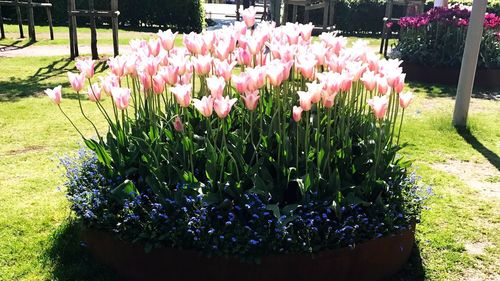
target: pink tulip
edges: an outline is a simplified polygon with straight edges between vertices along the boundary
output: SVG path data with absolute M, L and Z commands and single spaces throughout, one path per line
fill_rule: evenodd
M 145 48 L 147 48 L 147 42 L 146 40 L 138 39 L 132 39 L 129 43 L 129 44 L 131 48 L 134 52 L 137 52 Z
M 243 72 L 238 75 L 233 74 L 232 77 L 232 82 L 236 89 L 239 93 L 243 93 L 247 91 L 248 87 L 248 82 L 249 78 L 247 74 Z
M 364 73 L 361 79 L 367 91 L 373 91 L 377 85 L 377 77 L 374 72 L 370 71 L 368 71 Z
M 353 78 L 352 74 L 347 72 L 343 72 L 341 75 L 341 82 L 340 87 L 342 91 L 347 92 L 351 89 L 352 86 Z
M 247 9 L 243 10 L 241 13 L 243 20 L 248 28 L 252 27 L 255 23 L 256 11 L 254 6 L 252 6 Z
M 273 86 L 280 86 L 284 79 L 284 76 L 283 76 L 285 69 L 284 70 L 284 65 L 279 61 L 276 60 L 272 62 L 266 67 L 266 73 L 270 83 Z
M 301 24 L 299 25 L 300 35 L 302 36 L 303 40 L 308 41 L 311 39 L 311 35 L 314 28 L 314 25 L 311 23 L 307 24 Z
M 194 67 L 196 74 L 201 75 L 207 75 L 210 71 L 212 63 L 212 58 L 210 55 L 206 55 L 206 56 L 201 55 L 195 58 L 194 59 Z
M 247 48 L 249 51 L 251 55 L 255 55 L 261 50 L 261 46 L 259 41 L 257 41 L 254 37 L 250 36 L 248 36 L 247 39 L 246 44 L 247 42 Z
M 238 36 L 242 36 L 246 34 L 247 32 L 247 27 L 245 23 L 237 21 L 238 22 L 234 22 L 233 27 L 234 30 Z
M 286 63 L 284 63 L 283 70 L 283 80 L 288 80 L 290 76 L 291 70 L 293 66 L 294 61 L 290 61 Z
M 215 100 L 214 103 L 214 109 L 219 118 L 222 119 L 226 118 L 227 116 L 230 112 L 232 107 L 235 103 L 238 100 L 235 98 L 231 99 L 227 96 L 224 98 L 220 98 Z
M 283 28 L 284 35 L 285 35 L 288 41 L 289 45 L 295 45 L 298 43 L 299 35 L 300 37 L 300 32 L 297 25 L 292 23 L 287 22 L 285 26 Z
M 308 90 L 311 96 L 311 102 L 314 103 L 318 103 L 321 99 L 322 92 L 323 90 L 324 84 L 320 83 L 317 83 L 316 81 L 312 83 L 306 83 Z
M 222 40 L 221 42 L 220 40 L 215 48 L 215 55 L 218 59 L 222 61 L 227 59 L 229 55 L 232 50 L 231 43 L 231 41 L 227 40 L 226 41 Z
M 313 80 L 315 75 L 315 69 L 317 61 L 316 60 L 314 56 L 310 55 L 305 55 L 307 56 L 301 56 L 297 58 L 296 67 L 304 77 L 308 79 Z
M 214 43 L 216 39 L 216 35 L 214 31 L 206 31 L 202 36 L 203 39 L 208 51 L 212 51 L 214 47 Z
M 108 64 L 108 65 L 110 69 L 113 74 L 119 77 L 122 77 L 124 74 L 124 72 L 126 61 L 127 60 L 122 57 L 119 56 L 112 58 L 109 59 Z
M 159 65 L 159 60 L 153 57 L 147 57 L 149 58 L 145 58 L 141 61 L 140 68 L 140 69 L 144 70 L 149 76 L 154 76 L 157 72 Z
M 213 107 L 214 101 L 212 97 L 210 96 L 203 96 L 201 100 L 197 99 L 194 99 L 193 102 L 195 107 L 203 116 L 208 118 L 209 117 L 212 115 L 213 111 Z
M 184 85 L 186 84 L 190 84 L 192 81 L 193 72 L 186 72 L 185 74 L 180 77 L 180 84 Z
M 352 81 L 358 81 L 361 77 L 363 73 L 364 73 L 366 69 L 366 65 L 365 65 L 360 61 L 352 61 L 346 64 L 346 66 L 347 71 L 348 71 L 352 78 Z
M 324 85 L 323 89 L 329 95 L 338 93 L 340 89 L 341 84 L 342 80 L 342 76 L 338 73 L 329 72 L 326 72 L 322 73 L 318 73 L 318 78 L 320 82 Z
M 129 106 L 130 94 L 130 89 L 126 88 L 113 87 L 111 91 L 111 94 L 115 103 L 116 107 L 120 110 L 124 110 L 125 109 Z
M 188 67 L 188 61 L 186 57 L 182 55 L 175 55 L 170 58 L 170 65 L 177 67 L 177 73 L 178 75 L 182 75 L 187 71 Z
M 265 79 L 266 75 L 265 70 L 263 67 L 258 66 L 256 67 L 247 69 L 248 79 L 247 89 L 251 91 L 254 91 L 259 89 L 265 85 Z
M 406 109 L 410 104 L 413 100 L 414 97 L 413 94 L 414 93 L 408 92 L 404 93 L 400 93 L 399 96 L 399 100 L 400 106 L 404 109 Z
M 169 60 L 170 56 L 169 56 L 168 52 L 162 49 L 157 57 L 157 59 L 159 63 L 160 66 L 164 66 L 169 65 Z
M 322 33 L 319 37 L 322 42 L 326 44 L 326 46 L 330 47 L 332 52 L 337 55 L 339 55 L 342 49 L 343 50 L 347 45 L 347 38 L 335 35 L 337 34 L 335 33 Z
M 111 95 L 111 92 L 112 88 L 117 87 L 119 87 L 119 78 L 113 74 L 110 74 L 110 75 L 103 77 L 99 77 L 99 78 L 101 82 L 102 89 L 106 94 Z
M 80 72 L 84 74 L 86 78 L 90 79 L 93 78 L 94 74 L 95 61 L 90 59 L 81 59 L 83 60 L 77 59 L 76 63 L 76 67 Z
M 302 107 L 293 106 L 292 117 L 295 122 L 299 122 L 301 119 L 302 114 L 303 110 Z
M 371 107 L 374 114 L 377 119 L 381 119 L 384 118 L 386 112 L 388 107 L 388 100 L 387 96 L 383 95 L 385 96 L 376 96 L 371 99 L 370 98 L 367 102 L 370 107 Z
M 378 76 L 377 79 L 377 83 L 378 91 L 379 95 L 385 95 L 387 93 L 388 89 L 387 79 L 383 77 Z
M 180 69 L 176 66 L 169 65 L 159 71 L 159 73 L 162 77 L 165 82 L 171 86 L 177 84 L 179 76 L 178 70 Z
M 232 71 L 234 67 L 236 64 L 236 62 L 230 63 L 227 61 L 214 60 L 215 70 L 215 74 L 218 76 L 223 77 L 226 82 L 227 82 L 231 79 Z
M 311 110 L 312 104 L 312 99 L 313 97 L 311 93 L 310 92 L 298 91 L 297 93 L 299 96 L 300 107 L 305 111 L 307 111 Z
M 89 100 L 90 100 L 94 102 L 99 101 L 101 98 L 101 87 L 96 83 L 92 85 L 90 85 L 88 87 L 87 93 Z
M 180 132 L 182 132 L 184 130 L 184 126 L 180 117 L 178 116 L 177 115 L 174 121 L 174 127 L 175 131 Z
M 162 76 L 158 74 L 158 75 L 153 76 L 153 91 L 155 94 L 159 94 L 163 93 L 163 92 L 165 88 L 165 82 L 162 77 Z
M 141 84 L 145 92 L 149 91 L 153 86 L 153 82 L 151 76 L 146 73 L 141 71 L 138 74 L 140 81 Z
M 207 85 L 211 93 L 211 95 L 214 99 L 214 100 L 222 97 L 225 86 L 225 81 L 223 77 L 222 77 L 213 76 L 206 79 L 207 83 Z
M 317 66 L 320 66 L 325 64 L 325 61 L 327 49 L 324 45 L 318 42 L 314 42 L 310 47 L 310 50 L 315 57 L 317 62 L 316 63 Z
M 250 52 L 245 48 L 238 48 L 237 51 L 237 60 L 239 65 L 241 65 L 250 66 L 252 61 L 252 56 Z
M 401 93 L 404 87 L 405 83 L 404 81 L 405 79 L 406 74 L 402 74 L 400 75 L 394 79 L 393 83 L 394 85 L 393 87 L 396 93 Z
M 175 41 L 176 35 L 177 37 L 178 32 L 172 33 L 172 31 L 170 29 L 166 31 L 161 31 L 161 29 L 158 33 L 158 36 L 161 42 L 162 47 L 166 50 L 169 51 L 173 49 Z
M 184 34 L 183 41 L 185 46 L 191 54 L 196 55 L 201 54 L 205 54 L 208 50 L 203 39 L 202 35 L 192 32 L 188 34 Z
M 53 102 L 57 105 L 58 105 L 61 103 L 62 95 L 62 86 L 60 85 L 52 89 L 46 89 L 45 92 Z
M 137 71 L 138 57 L 135 55 L 130 55 L 132 56 L 128 56 L 126 59 L 124 70 L 125 74 L 127 74 L 133 77 L 137 77 Z
M 244 97 L 243 95 L 242 97 L 244 101 L 246 107 L 249 111 L 253 111 L 257 108 L 258 102 L 260 98 L 259 93 L 259 91 L 255 91 L 253 92 L 247 92 Z
M 85 74 L 83 73 L 79 74 L 75 74 L 70 72 L 67 73 L 69 80 L 70 84 L 74 91 L 79 92 L 82 90 L 85 82 Z
M 175 87 L 171 88 L 171 91 L 174 95 L 178 104 L 182 107 L 186 108 L 190 105 L 191 99 L 192 85 L 190 84 L 185 84 L 183 85 L 176 85 Z
M 159 55 L 161 48 L 162 48 L 160 39 L 156 39 L 150 38 L 148 44 L 148 50 L 150 55 L 155 57 Z

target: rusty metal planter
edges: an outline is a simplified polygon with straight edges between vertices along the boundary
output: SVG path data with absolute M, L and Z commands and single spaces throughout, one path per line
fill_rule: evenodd
M 407 80 L 412 81 L 435 84 L 455 85 L 457 86 L 460 72 L 460 68 L 435 68 L 423 65 L 413 63 L 403 62 L 402 67 L 403 67 L 403 71 L 406 75 Z M 493 88 L 500 87 L 500 69 L 477 69 L 475 77 L 474 85 L 480 87 Z
M 314 255 L 302 254 L 273 255 L 262 258 L 260 264 L 245 263 L 235 258 L 217 257 L 205 257 L 195 251 L 170 248 L 157 248 L 146 254 L 142 245 L 128 243 L 118 239 L 110 233 L 88 230 L 83 233 L 83 238 L 93 256 L 100 262 L 110 267 L 124 280 L 173 280 L 177 281 L 200 280 L 236 280 L 240 281 L 249 280 L 267 281 L 294 280 L 320 281 L 333 280 L 384 280 L 398 272 L 407 261 L 410 255 L 414 241 L 415 226 L 412 226 L 398 234 L 371 240 L 357 245 L 353 248 L 344 248 L 333 250 L 325 250 Z

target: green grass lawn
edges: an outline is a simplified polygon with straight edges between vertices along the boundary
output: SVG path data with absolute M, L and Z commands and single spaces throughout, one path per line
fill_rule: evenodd
M 74 63 L 60 57 L 30 58 L 0 58 L 0 280 L 114 280 L 111 272 L 92 261 L 78 240 L 78 228 L 71 221 L 71 214 L 63 192 L 57 189 L 63 183 L 62 171 L 58 166 L 58 156 L 74 152 L 81 144 L 80 139 L 54 105 L 42 94 L 45 88 L 63 84 L 65 92 L 62 108 L 90 135 L 92 129 L 79 115 L 77 96 L 70 94 L 65 72 L 74 68 Z M 497 195 L 479 189 L 483 187 L 500 187 L 499 157 L 500 149 L 500 107 L 499 101 L 472 99 L 469 131 L 459 133 L 450 125 L 454 101 L 452 97 L 456 89 L 412 84 L 408 87 L 417 93 L 418 99 L 407 111 L 406 124 L 403 130 L 403 139 L 410 144 L 404 151 L 407 157 L 415 160 L 415 168 L 423 182 L 432 186 L 435 194 L 429 202 L 430 209 L 424 212 L 421 223 L 417 226 L 417 241 L 410 263 L 395 280 L 493 280 L 500 276 L 500 226 L 500 203 Z M 91 118 L 98 120 L 99 114 L 90 102 L 84 101 L 84 106 Z

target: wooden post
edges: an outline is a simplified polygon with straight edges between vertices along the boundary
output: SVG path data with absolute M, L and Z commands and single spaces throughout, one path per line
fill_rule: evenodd
M 90 17 L 91 40 L 91 47 L 92 59 L 96 60 L 99 58 L 98 54 L 97 45 L 97 41 L 96 22 L 96 16 L 93 14 L 95 9 L 94 8 L 94 0 L 89 0 L 89 10 L 91 14 Z
M 119 25 L 118 14 L 119 16 L 118 7 L 118 0 L 111 0 L 111 11 L 116 14 L 111 18 L 112 24 L 113 41 L 114 55 L 115 57 L 119 55 L 119 42 L 118 33 Z
M 467 119 L 476 70 L 481 40 L 482 38 L 484 21 L 487 4 L 487 0 L 474 0 L 473 2 L 469 25 L 467 31 L 466 41 L 463 55 L 461 68 L 457 90 L 456 99 L 453 117 L 453 126 L 465 127 L 467 123 Z
M 76 16 L 72 15 L 71 14 L 71 19 L 72 25 L 71 23 L 73 36 L 74 49 L 74 53 L 75 57 L 78 57 L 79 55 L 78 43 L 77 28 L 77 20 Z M 75 11 L 76 9 L 76 5 L 75 0 L 70 0 L 71 6 L 71 11 Z
M 72 26 L 72 18 L 71 14 L 72 8 L 71 10 L 72 5 L 71 4 L 71 0 L 68 0 L 68 6 L 67 4 L 68 14 L 68 25 L 69 33 L 70 51 L 70 58 L 73 59 L 77 56 L 75 56 L 74 42 Z
M 53 40 L 54 40 L 53 22 L 51 12 L 51 8 L 49 7 L 45 7 L 49 26 L 50 34 L 50 39 Z M 46 3 L 50 3 L 50 0 L 45 0 Z
M 5 37 L 5 33 L 4 28 L 3 19 L 1 7 L 0 5 L 0 39 L 4 39 Z
M 28 30 L 30 41 L 31 42 L 36 42 L 36 36 L 34 18 L 33 7 L 32 3 L 33 4 L 32 0 L 27 0 L 27 4 L 28 24 Z
M 20 34 L 20 38 L 25 38 L 24 35 L 22 23 L 22 17 L 20 8 L 19 4 L 19 0 L 15 0 L 15 7 L 17 18 L 19 29 Z

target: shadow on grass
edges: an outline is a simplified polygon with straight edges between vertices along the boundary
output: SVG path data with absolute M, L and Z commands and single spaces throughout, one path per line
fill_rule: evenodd
M 76 70 L 72 60 L 66 58 L 62 58 L 51 62 L 47 65 L 42 67 L 35 71 L 35 73 L 25 78 L 19 78 L 14 76 L 10 77 L 8 81 L 0 81 L 0 102 L 12 102 L 22 98 L 40 95 L 43 95 L 43 91 L 47 88 L 52 88 L 60 84 L 66 87 L 70 85 L 68 81 L 67 83 L 66 72 L 71 71 L 75 72 Z M 106 64 L 103 60 L 96 64 L 95 71 L 98 73 L 103 72 L 106 68 Z M 64 77 L 65 82 L 55 84 L 51 79 Z M 64 94 L 64 98 L 75 99 L 77 98 L 77 94 L 69 95 Z
M 81 226 L 75 221 L 68 219 L 54 232 L 50 244 L 42 256 L 42 260 L 45 267 L 51 270 L 52 276 L 51 280 L 102 280 L 116 280 L 115 274 L 110 270 L 94 261 L 88 252 L 84 244 L 80 238 Z
M 392 281 L 420 281 L 425 280 L 425 270 L 423 264 L 419 247 L 416 242 L 414 243 L 411 255 L 408 262 L 399 273 L 389 280 Z
M 496 169 L 500 171 L 500 158 L 497 154 L 486 147 L 471 133 L 469 129 L 461 127 L 456 127 L 457 133 L 468 143 L 477 151 L 483 155 L 492 165 L 496 167 Z
M 14 41 L 9 44 L 3 44 L 0 40 L 0 53 L 6 51 L 16 50 L 25 48 L 34 44 L 36 42 L 31 41 L 27 41 L 27 43 L 25 38 L 21 39 L 18 39 Z

